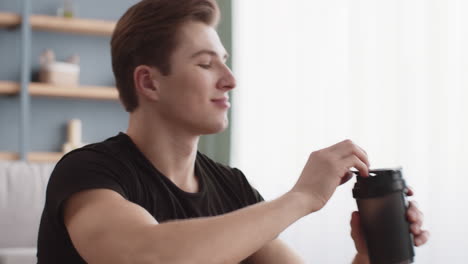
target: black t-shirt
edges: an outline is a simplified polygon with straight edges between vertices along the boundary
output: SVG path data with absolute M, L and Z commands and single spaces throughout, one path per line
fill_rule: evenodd
M 46 201 L 40 224 L 38 240 L 38 263 L 45 264 L 63 263 L 72 264 L 85 262 L 79 255 L 72 243 L 63 220 L 63 204 L 72 194 L 88 189 L 103 188 L 110 189 L 120 194 L 126 199 L 145 208 L 160 223 L 171 220 L 220 215 L 245 207 L 263 200 L 262 196 L 250 185 L 246 178 L 240 170 L 219 164 L 198 152 L 195 163 L 195 174 L 199 181 L 199 193 L 189 193 L 182 190 L 160 172 L 150 163 L 126 134 L 122 133 L 99 143 L 89 145 L 71 152 L 63 157 L 56 166 L 49 181 L 46 194 Z

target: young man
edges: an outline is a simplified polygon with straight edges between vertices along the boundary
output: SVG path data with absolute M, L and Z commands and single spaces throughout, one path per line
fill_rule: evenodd
M 348 140 L 311 154 L 298 181 L 292 190 L 273 201 L 264 202 L 260 194 L 251 186 L 240 170 L 218 164 L 196 150 L 200 135 L 220 132 L 227 127 L 228 92 L 236 86 L 234 77 L 225 63 L 228 56 L 214 28 L 220 17 L 215 0 L 143 0 L 129 9 L 119 21 L 112 38 L 112 63 L 122 103 L 130 114 L 128 130 L 103 142 L 90 145 L 67 154 L 57 165 L 50 179 L 39 233 L 38 250 L 38 263 L 241 263 L 302 263 L 299 257 L 277 238 L 283 230 L 300 218 L 321 209 L 329 199 L 337 186 L 350 179 L 349 169 L 354 167 L 367 176 L 369 165 L 367 155 L 361 148 Z M 360 229 L 358 214 L 352 217 L 352 233 L 358 252 L 354 263 L 367 263 L 368 259 Z M 418 245 L 424 244 L 427 239 L 427 231 L 421 231 L 422 217 L 417 207 L 409 206 L 408 215 Z

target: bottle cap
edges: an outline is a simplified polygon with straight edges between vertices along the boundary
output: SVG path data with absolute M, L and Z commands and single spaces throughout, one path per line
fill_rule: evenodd
M 385 195 L 393 192 L 402 191 L 406 188 L 405 182 L 402 176 L 401 168 L 397 168 L 393 169 L 378 169 L 369 171 L 369 177 L 363 177 L 356 171 L 351 171 L 357 175 L 356 179 L 357 179 L 353 189 L 353 197 L 356 199 L 363 199 L 376 197 Z

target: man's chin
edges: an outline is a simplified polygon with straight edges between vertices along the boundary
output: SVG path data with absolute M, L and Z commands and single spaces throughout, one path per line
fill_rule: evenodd
M 223 121 L 225 122 L 216 123 L 218 124 L 213 124 L 204 128 L 201 134 L 205 135 L 221 133 L 227 129 L 229 123 L 227 119 Z

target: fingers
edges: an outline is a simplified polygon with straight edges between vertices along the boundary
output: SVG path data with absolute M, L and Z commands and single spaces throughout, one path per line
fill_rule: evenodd
M 418 235 L 414 237 L 414 242 L 415 246 L 420 246 L 425 244 L 428 240 L 430 236 L 430 234 L 427 230 L 423 231 Z
M 343 155 L 344 156 L 354 155 L 358 157 L 361 161 L 365 163 L 367 167 L 370 167 L 370 164 L 368 159 L 367 154 L 363 149 L 350 140 L 344 140 L 342 144 L 344 145 L 345 149 Z
M 347 160 L 348 163 L 346 163 L 348 169 L 354 167 L 359 170 L 362 176 L 368 176 L 368 172 L 370 165 L 366 152 L 362 148 L 355 144 L 350 140 L 346 140 L 341 142 L 330 147 L 329 150 L 336 153 L 340 158 Z M 353 157 L 353 156 L 360 160 L 356 161 Z
M 408 196 L 412 196 L 414 195 L 414 191 L 411 187 L 407 186 L 405 190 L 406 195 Z
M 360 237 L 360 223 L 359 212 L 355 211 L 351 214 L 351 219 L 349 222 L 349 223 L 351 226 L 351 237 L 355 240 Z
M 358 211 L 353 211 L 351 217 L 350 223 L 351 227 L 358 227 L 360 224 L 360 215 Z
M 359 149 L 363 156 L 364 155 L 365 157 L 367 162 L 365 163 L 369 166 L 367 167 L 370 167 L 370 163 L 367 152 L 362 148 L 360 146 L 356 144 L 355 146 Z
M 356 237 L 356 233 L 359 232 L 360 219 L 359 212 L 355 211 L 354 211 L 351 216 L 350 224 L 351 226 L 351 235 L 354 240 Z
M 410 201 L 409 206 L 407 212 L 407 218 L 410 224 L 410 232 L 413 234 L 414 238 L 414 242 L 415 246 L 420 246 L 425 244 L 428 240 L 430 236 L 430 233 L 426 230 L 422 230 L 422 227 L 421 229 L 423 223 L 424 217 L 423 213 L 418 209 L 417 205 L 414 201 Z
M 360 216 L 358 212 L 354 211 L 352 214 L 350 222 L 351 228 L 351 236 L 355 244 L 356 249 L 358 253 L 365 255 L 367 255 L 367 248 L 365 240 L 363 235 L 362 232 L 360 221 Z
M 407 210 L 407 218 L 410 223 L 411 224 L 415 223 L 419 225 L 420 226 L 422 225 L 424 218 L 424 216 L 422 212 L 418 209 L 416 204 L 414 201 L 410 201 L 409 204 L 409 206 Z
M 360 173 L 362 176 L 367 177 L 369 174 L 369 169 L 368 167 L 361 159 L 354 155 L 350 155 L 352 156 L 349 156 L 344 159 L 345 163 L 345 167 L 346 166 L 348 170 L 352 167 L 356 168 Z
M 419 210 L 413 201 L 411 201 L 407 212 L 408 218 L 410 222 L 410 230 L 413 235 L 414 239 L 414 245 L 418 247 L 424 245 L 429 240 L 430 236 L 429 231 L 420 229 L 422 225 L 423 219 L 423 214 Z M 356 210 L 352 215 L 350 222 L 351 228 L 351 236 L 355 242 L 357 249 L 360 244 L 365 242 L 360 242 L 363 238 L 360 227 L 360 215 Z
M 351 228 L 351 236 L 355 242 L 356 247 L 358 250 L 358 252 L 366 252 L 365 242 L 362 235 L 360 225 L 360 214 L 355 210 L 352 214 L 350 222 Z M 412 233 L 414 238 L 414 245 L 418 247 L 424 245 L 428 241 L 430 237 L 430 233 L 426 230 L 422 230 L 420 225 L 414 222 L 410 227 Z
M 410 230 L 412 234 L 416 236 L 416 235 L 420 235 L 422 232 L 421 227 L 420 225 L 415 223 L 416 224 L 411 224 L 410 226 Z

